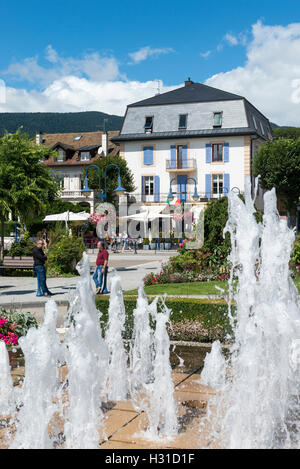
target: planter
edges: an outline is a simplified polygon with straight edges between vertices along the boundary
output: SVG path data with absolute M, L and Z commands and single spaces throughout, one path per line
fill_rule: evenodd
M 166 250 L 170 250 L 171 248 L 171 243 L 164 243 L 164 249 Z
M 149 245 L 143 245 L 143 250 L 149 250 Z
M 151 242 L 150 247 L 151 250 L 155 250 L 156 248 L 156 243 L 152 243 Z

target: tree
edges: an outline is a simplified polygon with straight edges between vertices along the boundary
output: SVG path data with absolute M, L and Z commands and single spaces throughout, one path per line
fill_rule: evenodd
M 272 131 L 274 139 L 285 138 L 287 138 L 296 139 L 300 137 L 300 128 L 294 127 L 291 127 L 287 128 L 276 128 Z
M 101 175 L 101 190 L 104 194 L 104 181 L 105 167 L 111 164 L 115 164 L 120 167 L 121 181 L 122 185 L 126 191 L 131 192 L 135 190 L 134 179 L 134 175 L 128 167 L 125 159 L 123 159 L 120 157 L 109 156 L 96 160 L 94 164 L 99 166 Z M 114 191 L 118 184 L 118 170 L 115 168 L 109 168 L 107 171 L 107 202 L 114 203 Z M 89 187 L 98 191 L 99 183 L 98 171 L 94 168 L 90 168 L 88 172 Z
M 296 219 L 296 210 L 299 203 L 300 191 L 300 138 L 294 140 L 280 138 L 280 139 L 268 142 L 261 146 L 255 155 L 253 163 L 253 175 L 256 176 L 260 175 L 260 184 L 263 189 L 269 190 L 275 187 L 277 194 L 281 199 L 290 215 L 291 226 L 294 226 Z
M 15 134 L 7 133 L 0 139 L 0 207 L 1 229 L 1 254 L 3 257 L 4 245 L 4 222 L 9 212 L 20 218 L 21 225 L 25 228 L 27 223 L 33 215 L 47 203 L 55 199 L 59 190 L 58 184 L 52 175 L 49 168 L 40 162 L 47 156 L 52 156 L 53 152 L 48 147 L 34 145 L 28 135 L 23 133 L 19 129 Z

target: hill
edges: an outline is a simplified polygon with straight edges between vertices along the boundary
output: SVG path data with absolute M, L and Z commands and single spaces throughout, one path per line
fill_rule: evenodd
M 120 130 L 122 125 L 123 117 L 119 116 L 106 114 L 101 112 L 91 111 L 89 112 L 57 113 L 44 112 L 40 113 L 0 113 L 0 135 L 4 134 L 5 130 L 14 133 L 19 127 L 23 126 L 23 131 L 28 133 L 30 136 L 34 136 L 38 130 L 47 133 L 72 132 L 84 132 L 104 130 Z

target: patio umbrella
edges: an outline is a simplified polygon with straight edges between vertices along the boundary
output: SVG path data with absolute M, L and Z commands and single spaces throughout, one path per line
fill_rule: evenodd
M 87 221 L 90 216 L 90 214 L 86 212 L 80 212 L 76 213 L 69 211 L 67 211 L 62 213 L 56 214 L 48 215 L 42 220 L 48 222 L 52 221 L 56 222 L 57 221 L 65 221 L 67 228 L 69 220 L 70 221 Z

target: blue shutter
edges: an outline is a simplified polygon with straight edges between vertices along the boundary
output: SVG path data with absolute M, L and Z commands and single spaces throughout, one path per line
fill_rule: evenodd
M 184 168 L 184 169 L 188 167 L 187 156 L 187 145 L 183 145 L 182 148 L 182 168 Z
M 160 198 L 160 189 L 159 184 L 160 186 L 159 176 L 155 176 L 154 179 L 154 202 L 159 202 Z
M 141 201 L 144 201 L 144 178 L 142 175 L 141 180 Z
M 175 145 L 171 145 L 170 147 L 171 153 L 171 160 L 170 169 L 176 169 L 176 147 Z
M 205 190 L 206 196 L 210 201 L 211 197 L 211 176 L 210 174 L 206 174 L 205 177 Z
M 178 175 L 177 178 L 177 186 L 178 197 L 182 202 L 186 202 L 187 198 L 187 176 L 185 175 Z
M 223 148 L 223 156 L 224 162 L 229 162 L 229 143 L 224 143 Z
M 144 147 L 144 165 L 153 165 L 153 147 Z
M 228 196 L 229 190 L 230 192 L 230 175 L 229 173 L 225 173 L 224 176 L 224 195 L 227 196 Z
M 206 163 L 211 163 L 211 144 L 206 144 Z

